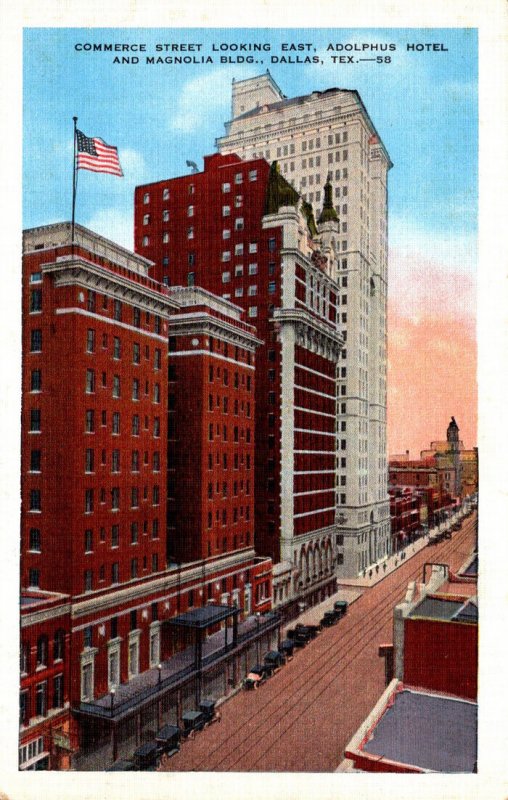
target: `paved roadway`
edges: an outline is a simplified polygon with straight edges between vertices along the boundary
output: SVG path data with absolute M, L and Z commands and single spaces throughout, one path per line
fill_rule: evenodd
M 180 753 L 169 760 L 165 769 L 171 771 L 204 771 L 333 772 L 342 760 L 345 746 L 385 689 L 384 660 L 378 656 L 378 644 L 392 641 L 393 607 L 404 598 L 409 580 L 421 580 L 424 561 L 448 563 L 452 570 L 458 570 L 474 548 L 476 512 L 464 521 L 461 530 L 453 534 L 452 539 L 424 549 L 375 586 L 366 590 L 337 625 L 322 631 L 316 639 L 296 654 L 294 658 L 256 691 L 243 691 L 221 706 L 222 722 L 210 726 L 191 740 L 183 743 Z

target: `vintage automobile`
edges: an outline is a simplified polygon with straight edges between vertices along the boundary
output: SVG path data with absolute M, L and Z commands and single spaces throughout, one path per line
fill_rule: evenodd
M 193 738 L 193 737 L 197 731 L 201 731 L 204 727 L 205 723 L 205 714 L 201 711 L 187 711 L 182 714 L 183 730 L 181 735 L 185 738 Z
M 311 637 L 311 633 L 307 626 L 301 625 L 287 631 L 287 637 L 293 641 L 296 647 L 303 647 L 310 641 Z
M 199 708 L 201 712 L 203 712 L 205 720 L 205 727 L 216 721 L 221 721 L 221 713 L 215 709 L 216 702 L 210 699 L 205 699 L 205 698 L 201 700 Z
M 296 632 L 304 630 L 310 634 L 310 638 L 313 639 L 317 636 L 321 629 L 321 625 L 309 624 L 304 624 L 298 623 L 295 627 Z
M 295 645 L 293 640 L 289 639 L 284 639 L 281 643 L 279 648 L 281 653 L 284 655 L 287 660 L 292 659 Z
M 133 757 L 136 771 L 156 771 L 159 762 L 160 754 L 159 747 L 155 741 L 151 741 L 143 744 L 135 750 Z
M 135 763 L 131 760 L 125 759 L 119 759 L 110 766 L 106 768 L 105 772 L 124 771 L 135 771 L 136 767 Z
M 257 689 L 261 683 L 265 681 L 271 672 L 265 665 L 256 664 L 250 671 L 243 682 L 243 687 L 246 689 Z
M 264 664 L 270 667 L 274 673 L 283 666 L 285 662 L 285 656 L 282 652 L 278 651 L 270 651 L 264 655 Z
M 345 615 L 347 613 L 348 607 L 348 602 L 345 600 L 338 600 L 334 602 L 334 611 L 339 612 L 341 617 Z
M 327 610 L 324 614 L 321 620 L 322 627 L 330 627 L 336 624 L 340 618 L 339 613 L 333 610 Z
M 155 741 L 158 746 L 161 758 L 170 757 L 176 754 L 180 749 L 181 732 L 179 727 L 173 725 L 167 724 L 160 729 L 156 735 Z

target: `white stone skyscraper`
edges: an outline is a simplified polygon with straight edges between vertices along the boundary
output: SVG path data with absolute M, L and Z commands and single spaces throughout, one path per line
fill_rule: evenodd
M 392 163 L 357 91 L 333 88 L 294 98 L 286 98 L 268 71 L 260 76 L 232 83 L 232 119 L 226 123 L 226 135 L 216 140 L 220 153 L 234 152 L 243 158 L 263 157 L 270 162 L 277 160 L 282 174 L 313 207 L 317 218 L 323 205 L 325 184 L 329 176 L 333 189 L 333 200 L 339 220 L 339 233 L 334 243 L 340 267 L 334 277 L 340 297 L 340 319 L 337 324 L 346 342 L 337 367 L 336 536 L 337 571 L 338 577 L 356 575 L 382 559 L 390 552 L 390 516 L 387 488 L 386 399 L 387 342 L 387 175 Z

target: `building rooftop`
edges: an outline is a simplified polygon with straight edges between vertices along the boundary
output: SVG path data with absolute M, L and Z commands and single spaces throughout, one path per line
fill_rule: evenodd
M 473 773 L 477 758 L 476 742 L 477 736 L 477 704 L 452 697 L 417 691 L 409 688 L 404 688 L 393 695 L 393 704 L 388 704 L 372 730 L 368 739 L 359 749 L 382 760 L 386 759 L 401 764 L 414 766 L 424 771 L 447 773 Z
M 422 618 L 451 621 L 458 621 L 476 623 L 478 622 L 478 610 L 477 605 L 472 598 L 465 600 L 434 596 L 427 596 L 407 615 L 411 618 Z

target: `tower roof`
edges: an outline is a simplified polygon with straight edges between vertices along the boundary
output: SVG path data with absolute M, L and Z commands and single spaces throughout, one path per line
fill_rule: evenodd
M 332 191 L 332 186 L 329 173 L 324 189 L 324 201 L 322 210 L 318 220 L 318 224 L 333 221 L 338 221 L 338 216 L 333 204 Z

